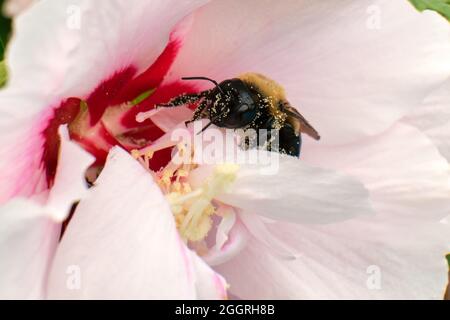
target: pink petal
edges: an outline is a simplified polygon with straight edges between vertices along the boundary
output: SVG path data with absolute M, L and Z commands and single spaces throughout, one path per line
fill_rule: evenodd
M 261 217 L 255 214 L 248 212 L 240 212 L 239 218 L 243 223 L 253 237 L 268 248 L 275 254 L 284 259 L 291 260 L 297 258 L 299 250 L 290 247 L 285 243 L 281 241 L 276 237 L 274 237 L 265 224 Z
M 362 181 L 368 190 L 376 215 L 355 217 L 351 220 L 335 224 L 301 226 L 274 224 L 267 225 L 273 234 L 299 251 L 300 255 L 293 261 L 284 261 L 276 256 L 273 250 L 269 251 L 262 241 L 253 240 L 244 252 L 226 265 L 217 268 L 229 281 L 232 294 L 245 298 L 377 298 L 397 299 L 402 298 L 442 299 L 447 272 L 444 256 L 449 250 L 450 239 L 449 224 L 439 223 L 449 212 L 449 177 L 448 164 L 428 138 L 415 128 L 402 124 L 398 124 L 382 135 L 368 139 L 358 144 L 339 147 L 321 147 L 311 143 L 306 144 L 303 158 L 304 162 L 345 172 Z M 381 271 L 381 280 L 379 288 L 367 284 L 373 274 Z
M 260 72 L 278 81 L 285 87 L 288 99 L 316 128 L 322 136 L 321 144 L 345 144 L 363 137 L 376 134 L 390 127 L 393 123 L 422 102 L 423 98 L 446 79 L 450 71 L 450 30 L 446 21 L 434 13 L 419 14 L 407 1 L 378 0 L 346 1 L 280 1 L 276 3 L 256 0 L 248 1 L 231 0 L 213 2 L 201 9 L 195 17 L 195 23 L 173 68 L 173 78 L 184 76 L 207 76 L 219 81 L 236 76 L 244 72 Z M 209 88 L 210 83 L 198 81 Z
M 180 123 L 186 121 L 192 117 L 192 110 L 186 107 L 178 107 L 180 108 L 168 109 L 159 109 L 157 113 L 151 117 L 151 120 L 160 128 L 167 133 L 169 131 Z
M 2 9 L 4 15 L 11 18 L 16 16 L 23 12 L 25 10 L 37 0 L 6 0 L 3 5 L 3 8 L 0 8 L 1 9 Z
M 155 78 L 143 77 L 154 84 L 161 82 L 175 56 L 190 25 L 190 19 L 179 21 L 207 1 L 202 0 L 179 3 L 167 1 L 134 1 L 131 6 L 130 1 L 120 0 L 112 1 L 63 0 L 59 1 L 40 1 L 16 19 L 15 32 L 7 52 L 9 71 L 8 85 L 0 93 L 1 114 L 0 129 L 3 133 L 0 142 L 0 170 L 4 183 L 0 188 L 0 201 L 5 201 L 14 195 L 29 196 L 44 191 L 53 183 L 47 171 L 47 184 L 44 178 L 44 169 L 51 172 L 55 171 L 58 148 L 57 141 L 51 141 L 48 151 L 49 141 L 55 138 L 59 121 L 53 121 L 63 105 L 71 97 L 86 99 L 93 105 L 91 110 L 97 118 L 104 110 L 104 101 L 113 102 L 107 97 L 116 97 L 125 90 L 123 97 L 134 90 L 123 86 L 137 75 L 147 70 L 163 51 L 170 37 L 172 51 L 166 57 L 165 63 L 157 64 L 151 72 Z M 134 88 L 143 89 L 141 77 L 134 82 Z M 50 154 L 50 160 L 45 157 Z
M 68 134 L 65 127 L 59 132 L 62 137 L 62 141 L 59 160 L 55 178 L 55 182 L 50 192 L 45 206 L 53 213 L 53 218 L 57 221 L 62 221 L 67 217 L 74 202 L 81 199 L 86 193 L 87 189 L 87 185 L 85 177 L 85 173 L 88 167 L 94 162 L 94 158 L 79 146 L 69 140 Z
M 136 118 L 137 115 L 142 112 L 147 112 L 153 109 L 157 104 L 168 102 L 173 97 L 186 93 L 193 93 L 198 91 L 198 88 L 191 83 L 178 81 L 164 84 L 158 87 L 158 89 L 148 98 L 132 108 L 125 114 L 121 122 L 126 127 L 135 127 L 137 123 Z M 181 107 L 180 108 L 166 109 L 159 111 L 154 121 L 159 127 L 165 131 L 172 129 L 167 127 L 168 125 L 172 125 L 191 118 L 192 111 L 189 115 L 187 108 Z M 165 118 L 160 121 L 160 117 L 157 116 L 160 113 L 167 116 L 167 118 L 173 117 L 173 121 L 169 122 Z M 153 118 L 151 121 L 147 119 L 148 125 L 152 124 Z
M 78 146 L 69 140 L 66 130 L 60 130 L 62 139 L 59 163 L 55 177 L 55 184 L 50 192 L 33 196 L 33 200 L 15 199 L 7 203 L 0 208 L 0 247 L 1 259 L 0 270 L 1 282 L 0 296 L 7 298 L 28 298 L 35 299 L 44 297 L 48 268 L 57 245 L 61 228 L 60 222 L 66 218 L 74 202 L 82 198 L 87 188 L 84 176 L 85 170 L 94 159 Z
M 440 88 L 428 96 L 424 102 L 424 106 L 410 114 L 404 119 L 405 122 L 418 128 L 428 136 L 438 148 L 441 154 L 450 162 L 450 108 L 448 107 L 450 104 L 450 79 Z
M 274 235 L 302 252 L 295 260 L 281 259 L 254 238 L 242 253 L 226 264 L 216 267 L 227 279 L 230 284 L 230 293 L 244 299 L 442 299 L 447 277 L 445 254 L 449 250 L 450 236 L 448 225 L 439 224 L 409 225 L 392 227 L 386 224 L 383 229 L 373 228 L 371 221 L 359 222 L 353 220 L 340 224 L 313 226 L 290 225 L 278 223 L 268 226 Z
M 44 138 L 42 132 L 44 131 L 47 120 L 51 115 L 47 114 L 35 122 L 29 119 L 19 119 L 14 115 L 5 110 L 5 105 L 20 111 L 22 107 L 26 108 L 31 107 L 31 101 L 27 102 L 23 97 L 16 101 L 8 99 L 0 99 L 2 116 L 0 122 L 0 129 L 2 133 L 0 140 L 0 177 L 2 182 L 0 185 L 0 203 L 5 202 L 13 196 L 23 196 L 27 197 L 42 192 L 47 189 L 47 185 L 45 167 L 42 166 L 43 150 Z
M 248 245 L 249 233 L 246 228 L 240 220 L 236 220 L 234 224 L 228 234 L 224 244 L 216 240 L 214 247 L 210 248 L 207 254 L 202 257 L 210 266 L 217 266 L 225 263 L 231 260 L 236 256 Z M 218 233 L 222 231 L 224 230 L 218 230 Z M 221 236 L 219 233 L 219 239 Z
M 135 299 L 192 299 L 201 298 L 216 299 L 225 298 L 224 280 L 203 263 L 197 256 L 186 247 L 179 237 L 172 214 L 165 199 L 149 173 L 123 149 L 116 148 L 111 152 L 106 166 L 94 187 L 90 190 L 88 198 L 80 203 L 69 225 L 57 251 L 50 275 L 49 298 L 114 299 L 118 298 Z M 72 276 L 80 276 L 80 287 L 67 285 Z M 79 271 L 79 274 L 70 274 L 71 270 Z

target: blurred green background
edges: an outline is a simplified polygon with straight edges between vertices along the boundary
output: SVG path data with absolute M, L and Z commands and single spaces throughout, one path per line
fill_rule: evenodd
M 1 9 L 0 16 L 0 61 L 2 61 L 4 57 L 4 50 L 11 31 L 11 20 L 3 16 L 3 13 Z M 0 0 L 0 8 L 3 8 L 3 4 L 6 0 Z

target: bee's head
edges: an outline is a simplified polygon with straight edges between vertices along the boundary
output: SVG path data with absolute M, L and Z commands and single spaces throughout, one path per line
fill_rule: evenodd
M 222 82 L 212 90 L 207 99 L 209 100 L 209 117 L 212 123 L 220 127 L 233 128 L 241 128 L 252 122 L 256 118 L 258 107 L 258 98 L 256 94 L 254 94 L 242 80 L 236 78 L 234 79 L 226 80 Z

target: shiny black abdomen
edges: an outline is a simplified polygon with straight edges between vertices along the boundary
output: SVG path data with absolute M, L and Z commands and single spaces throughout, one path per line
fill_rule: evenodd
M 279 152 L 298 157 L 300 156 L 301 144 L 301 135 L 296 135 L 295 131 L 290 124 L 285 124 L 279 131 Z

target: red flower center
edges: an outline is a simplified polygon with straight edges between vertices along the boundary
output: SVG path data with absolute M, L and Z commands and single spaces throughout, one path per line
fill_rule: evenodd
M 54 115 L 43 132 L 45 140 L 44 151 L 42 158 L 46 171 L 47 184 L 49 188 L 52 186 L 56 171 L 60 141 L 58 134 L 58 127 L 63 124 L 68 124 L 71 139 L 76 141 L 96 158 L 94 166 L 101 167 L 105 162 L 109 149 L 114 146 L 118 145 L 129 151 L 146 146 L 150 144 L 165 133 L 149 119 L 138 123 L 135 116 L 139 113 L 151 110 L 158 104 L 166 102 L 175 96 L 185 93 L 191 93 L 199 91 L 192 85 L 177 81 L 163 84 L 164 78 L 174 61 L 181 46 L 181 41 L 172 36 L 165 49 L 149 68 L 137 75 L 137 67 L 129 66 L 113 73 L 111 77 L 101 82 L 93 92 L 86 97 L 69 98 L 60 104 L 58 108 L 54 109 Z M 158 152 L 150 161 L 150 168 L 155 171 L 167 164 L 170 159 L 171 149 L 166 149 Z

